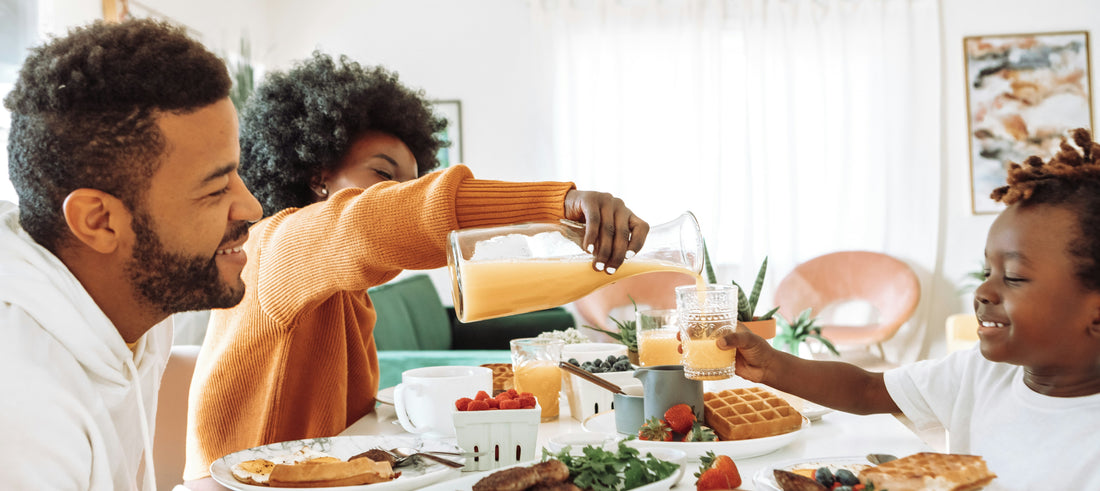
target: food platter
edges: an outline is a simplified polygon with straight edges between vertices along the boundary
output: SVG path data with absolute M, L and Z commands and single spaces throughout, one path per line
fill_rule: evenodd
M 812 459 L 800 459 L 781 462 L 762 468 L 754 475 L 753 480 L 754 489 L 766 491 L 782 491 L 774 477 L 773 471 L 777 469 L 791 471 L 798 469 L 816 469 L 824 466 L 834 473 L 841 469 L 847 469 L 858 475 L 860 470 L 873 467 L 864 456 L 844 456 L 842 457 L 828 457 Z
M 211 476 L 220 484 L 236 491 L 267 491 L 284 488 L 243 484 L 234 478 L 232 472 L 233 465 L 245 461 L 257 459 L 273 459 L 295 453 L 304 446 L 345 460 L 350 457 L 374 448 L 390 449 L 395 448 L 411 448 L 436 451 L 461 452 L 456 446 L 442 441 L 424 440 L 413 436 L 397 435 L 381 436 L 343 436 L 289 441 L 260 446 L 226 455 L 210 465 Z M 402 474 L 392 481 L 358 486 L 347 486 L 311 489 L 339 491 L 402 491 L 418 489 L 459 475 L 460 471 L 426 459 L 417 459 L 415 464 L 396 468 Z
M 423 491 L 471 491 L 474 485 L 483 478 L 494 472 L 511 467 L 520 466 L 525 466 L 537 463 L 534 461 L 529 461 L 511 466 L 507 466 L 497 469 L 472 473 L 466 473 L 462 477 L 423 488 Z M 681 480 L 685 473 L 681 470 L 662 480 L 632 489 L 631 491 L 667 491 Z
M 768 437 L 745 440 L 706 442 L 661 442 L 632 440 L 626 443 L 632 446 L 639 446 L 669 448 L 679 449 L 686 453 L 689 460 L 696 461 L 709 450 L 721 455 L 728 455 L 731 459 L 748 458 L 768 454 L 786 446 L 795 440 L 808 429 L 811 423 L 804 416 L 802 426 L 797 430 L 784 434 Z M 614 418 L 614 410 L 595 414 L 585 420 L 582 425 L 586 431 L 617 433 Z

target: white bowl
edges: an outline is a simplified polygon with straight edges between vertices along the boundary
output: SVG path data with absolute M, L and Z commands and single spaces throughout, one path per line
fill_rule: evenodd
M 617 434 L 601 432 L 592 432 L 584 431 L 582 432 L 574 432 L 559 434 L 550 438 L 546 446 L 551 452 L 558 453 L 566 446 L 571 446 L 570 455 L 582 455 L 582 448 L 590 445 L 599 447 L 605 450 L 613 452 L 617 450 L 618 443 L 623 437 Z
M 561 356 L 562 360 L 568 360 L 571 358 L 576 358 L 578 362 L 583 363 L 587 361 L 593 361 L 598 358 L 606 361 L 606 358 L 611 355 L 617 356 L 627 355 L 627 350 L 625 345 L 617 343 L 577 343 L 563 346 Z
M 684 473 L 687 460 L 687 453 L 682 450 L 671 448 L 666 448 L 644 445 L 634 445 L 639 451 L 639 456 L 644 458 L 647 454 L 651 454 L 653 457 L 661 460 L 675 463 L 679 465 L 678 470 L 673 475 L 675 479 L 673 483 L 679 482 Z

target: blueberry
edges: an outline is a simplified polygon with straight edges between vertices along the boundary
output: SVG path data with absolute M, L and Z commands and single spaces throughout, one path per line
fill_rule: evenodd
M 607 358 L 607 363 L 611 365 L 612 365 L 618 361 L 617 357 L 614 355 L 609 355 Z
M 848 486 L 853 486 L 860 483 L 859 479 L 855 476 L 853 472 L 847 469 L 839 469 L 835 474 L 836 481 L 843 485 Z
M 573 365 L 576 366 L 580 366 L 580 365 L 579 361 L 575 358 L 571 358 L 567 360 L 568 363 Z
M 628 371 L 632 369 L 632 366 L 628 360 L 620 360 L 613 365 L 612 370 L 617 372 Z
M 824 467 L 819 467 L 815 472 L 815 480 L 822 485 L 827 489 L 831 489 L 835 481 L 834 475 L 828 468 Z

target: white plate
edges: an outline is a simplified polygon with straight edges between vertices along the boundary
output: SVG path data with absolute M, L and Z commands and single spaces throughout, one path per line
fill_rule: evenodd
M 735 461 L 740 458 L 749 458 L 771 453 L 791 443 L 809 427 L 811 423 L 807 418 L 803 417 L 803 423 L 800 429 L 784 434 L 768 437 L 745 440 L 709 442 L 661 442 L 632 440 L 626 443 L 632 446 L 652 446 L 674 448 L 685 451 L 689 460 L 696 461 L 709 450 L 721 455 L 726 455 Z M 614 419 L 614 411 L 607 411 L 596 414 L 585 420 L 582 424 L 585 430 L 592 431 L 613 433 L 617 432 Z
M 462 451 L 452 444 L 433 440 L 422 440 L 416 437 L 401 435 L 382 436 L 344 436 L 299 440 L 270 444 L 232 453 L 213 462 L 210 467 L 212 477 L 223 486 L 240 491 L 266 491 L 274 489 L 289 489 L 242 484 L 232 476 L 232 466 L 243 461 L 258 459 L 269 459 L 293 454 L 303 446 L 308 446 L 312 449 L 338 458 L 345 459 L 374 448 L 392 449 L 400 447 L 453 452 Z M 338 491 L 401 491 L 417 489 L 459 475 L 460 471 L 426 459 L 416 459 L 417 463 L 397 468 L 401 476 L 391 481 L 366 485 L 323 488 L 311 488 Z
M 484 477 L 497 471 L 511 467 L 534 465 L 535 461 L 526 462 L 491 470 L 465 474 L 461 478 L 452 480 L 429 487 L 423 489 L 423 491 L 471 491 L 474 485 Z M 683 475 L 683 465 L 681 469 L 675 472 L 669 477 L 659 481 L 635 488 L 629 491 L 667 491 L 678 482 Z
M 766 491 L 782 491 L 775 479 L 773 471 L 777 469 L 791 471 L 799 469 L 826 467 L 834 472 L 842 468 L 850 469 L 858 476 L 860 470 L 872 467 L 865 457 L 857 456 L 849 456 L 845 457 L 831 457 L 812 459 L 801 459 L 782 462 L 762 468 L 753 476 L 754 489 Z
M 395 386 L 379 390 L 376 396 L 376 401 L 382 404 L 394 405 L 394 396 Z

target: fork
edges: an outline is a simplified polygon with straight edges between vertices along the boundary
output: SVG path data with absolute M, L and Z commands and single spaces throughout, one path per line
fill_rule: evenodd
M 460 468 L 465 467 L 465 464 L 457 462 L 434 455 L 430 453 L 423 452 L 419 452 L 413 449 L 397 448 L 386 451 L 394 456 L 397 461 L 394 466 L 399 465 L 414 457 L 424 457 L 453 468 Z M 448 453 L 446 452 L 436 452 L 439 453 Z

